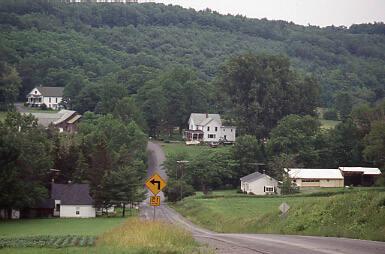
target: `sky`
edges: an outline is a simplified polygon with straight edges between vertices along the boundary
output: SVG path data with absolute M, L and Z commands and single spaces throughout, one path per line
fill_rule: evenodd
M 156 2 L 178 5 L 188 8 L 192 8 L 199 10 L 209 8 L 223 14 L 240 14 L 252 18 L 266 18 L 270 20 L 280 20 L 291 21 L 297 24 L 306 25 L 310 24 L 323 27 L 331 25 L 340 26 L 340 25 L 349 26 L 353 24 L 373 22 L 385 22 L 385 0 L 153 0 Z

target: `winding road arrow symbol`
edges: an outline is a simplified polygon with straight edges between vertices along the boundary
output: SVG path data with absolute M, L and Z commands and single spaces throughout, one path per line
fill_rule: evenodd
M 161 182 L 159 181 L 155 181 L 157 180 L 153 179 L 149 182 L 154 185 L 157 184 L 158 186 L 158 190 L 160 190 Z

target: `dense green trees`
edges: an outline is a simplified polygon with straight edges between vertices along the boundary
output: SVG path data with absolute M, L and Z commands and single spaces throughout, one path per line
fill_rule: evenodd
M 246 52 L 288 55 L 294 67 L 305 73 L 310 73 L 319 80 L 322 90 L 322 104 L 332 105 L 335 91 L 344 91 L 350 93 L 354 103 L 364 101 L 373 102 L 384 98 L 384 44 L 383 23 L 355 25 L 350 28 L 334 27 L 321 28 L 312 26 L 305 27 L 282 21 L 274 21 L 250 19 L 240 16 L 222 15 L 208 10 L 202 11 L 187 10 L 180 7 L 153 3 L 124 5 L 116 4 L 67 4 L 56 1 L 37 0 L 33 2 L 22 0 L 3 0 L 0 9 L 0 60 L 15 68 L 21 77 L 22 83 L 19 99 L 23 99 L 27 92 L 36 85 L 46 85 L 69 86 L 68 96 L 76 101 L 76 109 L 82 112 L 95 108 L 87 95 L 93 95 L 95 91 L 86 86 L 104 85 L 107 77 L 110 84 L 117 83 L 122 84 L 130 95 L 135 94 L 148 80 L 155 79 L 156 73 L 162 73 L 177 65 L 187 66 L 196 71 L 199 78 L 207 81 L 216 76 L 222 63 L 231 56 Z
M 19 90 L 21 85 L 21 80 L 16 69 L 3 62 L 0 62 L 0 110 L 3 111 L 12 108 L 13 106 L 12 104 L 16 101 L 19 94 Z
M 259 138 L 267 137 L 270 131 L 282 117 L 291 114 L 313 114 L 316 107 L 319 94 L 317 83 L 312 78 L 304 78 L 290 69 L 290 64 L 288 59 L 280 56 L 258 56 L 250 54 L 246 54 L 232 59 L 225 65 L 221 73 L 220 82 L 223 88 L 231 99 L 234 116 L 237 120 L 240 133 L 247 134 L 252 134 Z
M 44 186 L 44 182 L 50 180 L 46 177 L 49 175 L 52 164 L 51 150 L 53 145 L 48 141 L 46 133 L 37 127 L 37 120 L 30 116 L 23 116 L 18 113 L 9 113 L 4 123 L 0 121 L 0 209 L 22 208 L 28 206 L 33 206 L 43 199 L 47 197 L 47 191 Z

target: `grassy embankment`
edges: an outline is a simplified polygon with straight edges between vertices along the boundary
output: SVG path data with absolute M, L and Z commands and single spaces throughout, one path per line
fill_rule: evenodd
M 212 196 L 204 197 L 201 193 L 194 197 L 190 197 L 175 205 L 174 208 L 193 222 L 199 225 L 217 232 L 252 233 L 266 233 L 310 235 L 343 237 L 385 241 L 385 188 L 380 189 L 355 189 L 344 192 L 340 190 L 333 194 L 328 191 L 310 194 L 302 194 L 295 196 L 260 197 L 237 194 L 233 191 L 215 192 Z M 281 218 L 278 206 L 283 202 L 287 202 L 291 207 L 286 219 Z
M 0 222 L 0 254 L 7 253 L 11 254 L 18 253 L 43 253 L 113 253 L 206 253 L 206 249 L 200 249 L 189 233 L 177 227 L 159 222 L 145 222 L 135 217 L 130 218 L 107 218 L 85 219 L 43 219 L 11 221 Z

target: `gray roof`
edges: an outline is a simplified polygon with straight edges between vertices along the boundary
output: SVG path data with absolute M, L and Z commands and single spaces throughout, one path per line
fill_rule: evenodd
M 221 118 L 219 114 L 215 114 L 197 113 L 192 113 L 190 117 L 191 117 L 196 125 L 201 125 L 203 126 L 207 124 L 213 120 L 217 121 L 220 124 L 222 124 Z
M 265 175 L 263 174 L 258 172 L 254 172 L 254 173 L 248 175 L 241 178 L 239 179 L 242 181 L 253 181 L 263 177 Z
M 55 200 L 59 200 L 61 201 L 61 205 L 91 205 L 93 204 L 93 200 L 91 196 L 90 195 L 90 191 L 89 184 L 58 184 L 54 183 L 52 184 L 51 193 L 51 199 Z
M 52 122 L 52 124 L 56 124 L 60 123 L 64 121 L 74 114 L 77 111 L 65 110 L 60 110 L 59 112 L 55 113 L 30 113 L 34 116 L 38 119 L 38 124 L 41 125 L 45 127 L 48 127 Z M 25 113 L 28 114 L 30 114 L 29 113 Z
M 46 87 L 40 86 L 42 87 L 36 87 L 40 93 L 44 96 L 49 97 L 63 97 L 64 87 Z

